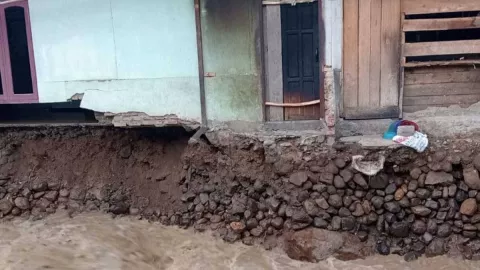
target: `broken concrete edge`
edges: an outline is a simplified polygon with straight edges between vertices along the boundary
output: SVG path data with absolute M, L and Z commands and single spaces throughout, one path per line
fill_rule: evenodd
M 74 101 L 81 101 L 83 99 L 84 93 L 77 93 L 75 94 L 70 98 L 66 100 L 69 102 Z
M 143 112 L 136 112 L 114 113 L 107 112 L 105 113 L 97 113 L 96 116 L 99 123 L 109 123 L 115 127 L 157 127 L 155 128 L 164 127 L 172 127 L 177 126 L 182 127 L 188 132 L 192 132 L 197 130 L 202 126 L 199 122 L 192 120 L 184 119 L 177 116 L 173 114 L 169 115 L 157 116 L 152 116 L 147 114 Z

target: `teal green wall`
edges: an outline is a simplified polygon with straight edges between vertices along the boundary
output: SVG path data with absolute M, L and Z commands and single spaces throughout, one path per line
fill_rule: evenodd
M 149 0 L 29 0 L 32 29 L 40 102 L 64 102 L 77 93 L 83 93 L 82 107 L 96 111 L 118 113 L 134 111 L 146 113 L 153 116 L 158 116 L 174 114 L 181 118 L 201 122 L 195 18 L 193 0 L 177 0 L 173 1 Z
M 214 73 L 216 77 L 206 78 L 207 115 L 209 120 L 220 121 L 262 121 L 263 115 L 261 100 L 261 87 L 259 43 L 260 23 L 260 17 L 262 10 L 258 0 L 203 0 L 202 11 L 202 28 L 204 47 L 205 72 Z
M 71 0 L 29 0 L 40 102 L 64 102 L 74 95 L 83 93 L 82 107 L 96 111 L 118 113 L 134 111 L 156 116 L 174 114 L 179 117 L 200 122 L 201 118 L 195 19 L 193 0 Z M 262 119 L 259 41 L 261 7 L 258 0 L 202 0 L 201 12 L 203 29 L 205 72 L 216 73 L 215 77 L 206 79 L 207 116 L 209 120 L 221 122 L 238 120 L 256 122 Z

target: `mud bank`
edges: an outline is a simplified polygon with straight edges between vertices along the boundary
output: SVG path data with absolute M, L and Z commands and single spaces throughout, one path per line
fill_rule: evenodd
M 59 208 L 65 208 L 74 212 L 88 210 L 101 210 L 119 214 L 137 214 L 141 212 L 164 213 L 176 211 L 183 206 L 177 198 L 182 195 L 177 183 L 182 171 L 182 155 L 187 145 L 189 135 L 181 129 L 138 129 L 132 130 L 88 127 L 82 128 L 0 129 L 0 213 L 6 219 L 16 216 L 23 216 L 35 218 L 41 218 Z
M 447 253 L 469 259 L 480 259 L 480 214 L 478 210 L 480 179 L 477 169 L 480 169 L 480 144 L 473 139 L 435 140 L 426 154 L 418 154 L 407 148 L 364 148 L 354 144 L 340 144 L 322 136 L 284 137 L 235 135 L 227 132 L 209 132 L 201 140 L 188 142 L 190 134 L 174 129 L 130 129 L 90 128 L 8 129 L 0 130 L 0 214 L 7 220 L 17 216 L 39 219 L 59 209 L 66 209 L 72 214 L 84 211 L 101 210 L 117 215 L 136 215 L 165 224 L 193 228 L 198 231 L 210 230 L 228 242 L 242 242 L 248 245 L 258 244 L 270 249 L 277 247 L 283 248 L 291 258 L 313 262 L 332 256 L 342 259 L 355 259 L 378 253 L 385 255 L 392 253 L 404 256 L 406 260 L 413 260 L 424 254 L 430 257 Z M 352 156 L 364 156 L 363 160 L 354 164 L 365 172 L 384 168 L 374 176 L 367 176 L 352 168 Z

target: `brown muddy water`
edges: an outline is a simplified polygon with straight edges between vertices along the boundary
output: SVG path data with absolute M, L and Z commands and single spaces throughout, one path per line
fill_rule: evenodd
M 258 247 L 250 247 L 239 244 L 227 244 L 206 234 L 200 234 L 185 230 L 150 223 L 129 218 L 120 218 L 114 219 L 104 214 L 84 214 L 71 219 L 64 213 L 59 213 L 40 221 L 29 221 L 17 220 L 0 224 L 0 269 L 12 270 L 59 269 L 65 270 L 102 269 L 110 270 L 151 269 L 263 269 L 279 270 L 284 269 L 299 269 L 342 270 L 346 269 L 365 270 L 377 270 L 386 269 L 390 270 L 411 269 L 437 270 L 446 269 L 480 269 L 480 262 L 473 262 L 442 257 L 430 259 L 423 258 L 417 261 L 408 263 L 398 256 L 372 257 L 365 260 L 346 262 L 330 259 L 318 264 L 311 264 L 291 260 L 280 251 L 266 251 Z

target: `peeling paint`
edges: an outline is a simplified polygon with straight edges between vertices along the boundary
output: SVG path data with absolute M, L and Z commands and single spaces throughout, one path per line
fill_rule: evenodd
M 81 101 L 83 98 L 84 94 L 82 93 L 77 93 L 75 94 L 70 98 L 66 101 Z
M 331 66 L 324 66 L 324 80 L 325 102 L 325 120 L 329 128 L 335 127 L 336 117 L 336 105 L 334 81 L 334 74 L 333 70 Z

